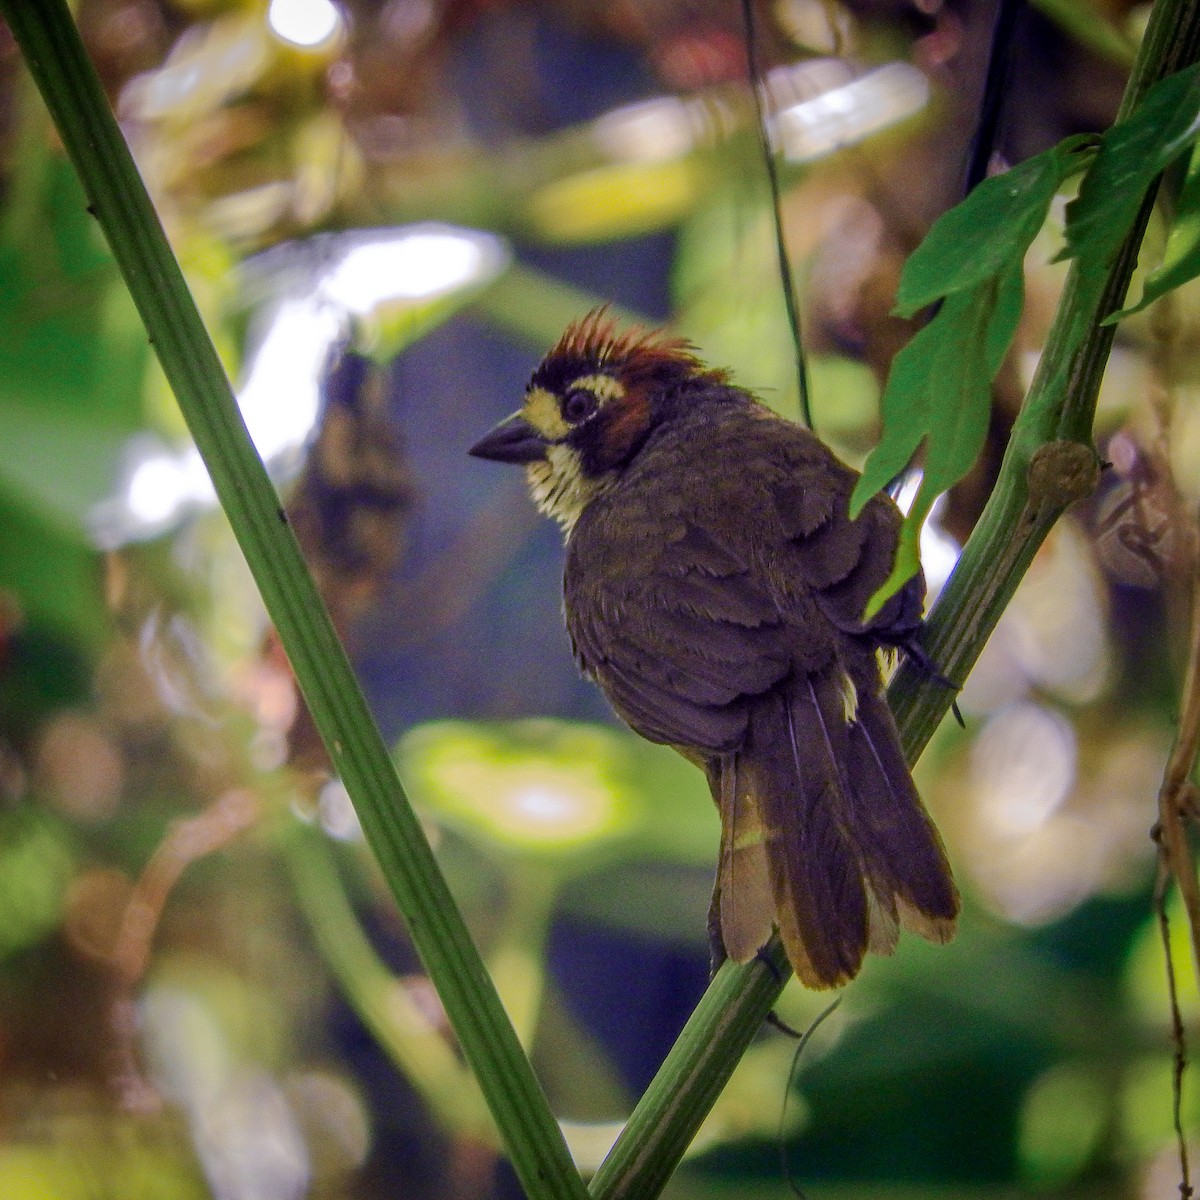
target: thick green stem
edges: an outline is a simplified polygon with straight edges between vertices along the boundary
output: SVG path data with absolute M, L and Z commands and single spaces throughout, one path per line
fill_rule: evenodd
M 708 1115 L 751 1040 L 770 1011 L 791 973 L 779 939 L 773 939 L 757 961 L 743 966 L 725 961 L 627 1122 L 618 1140 L 590 1183 L 592 1197 L 624 1197 L 633 1200 L 660 1195 L 704 1119 Z
M 0 7 L 48 107 L 104 231 L 282 641 L 332 761 L 352 797 L 365 832 L 462 1047 L 477 1076 L 515 1168 L 529 1197 L 557 1198 L 586 1195 L 559 1130 L 409 804 L 271 484 L 248 435 L 229 384 L 80 39 L 65 0 L 0 0 Z
M 1017 423 L 995 489 L 927 625 L 926 648 L 945 676 L 960 681 L 969 673 L 1044 538 L 1068 504 L 1089 492 L 1099 470 L 1091 439 L 1096 398 L 1114 333 L 1100 321 L 1122 303 L 1151 208 L 1149 198 L 1109 273 L 1093 278 L 1075 268 L 1070 272 L 1034 383 Z M 681 1158 L 711 1104 L 782 990 L 786 969 L 773 942 L 771 966 L 762 960 L 738 967 L 728 964 L 719 972 L 589 1188 L 595 1200 L 633 1200 L 655 1195 Z M 1195 60 L 1200 41 L 1200 0 L 1157 0 L 1128 85 L 1120 115 L 1127 115 L 1153 83 Z M 907 660 L 894 678 L 889 694 L 909 762 L 917 759 L 950 706 L 951 693 Z

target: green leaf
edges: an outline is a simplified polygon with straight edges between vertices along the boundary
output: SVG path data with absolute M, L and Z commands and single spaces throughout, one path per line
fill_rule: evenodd
M 868 499 L 900 473 L 923 441 L 928 442 L 923 480 L 902 534 L 892 574 L 868 607 L 868 616 L 919 569 L 919 532 L 936 496 L 959 481 L 972 467 L 986 436 L 991 400 L 990 385 L 1010 345 L 1023 302 L 1022 263 L 1026 250 L 1043 225 L 1049 205 L 1065 178 L 1082 167 L 1091 138 L 1074 137 L 977 187 L 966 200 L 942 216 L 904 267 L 895 312 L 906 317 L 943 298 L 944 306 L 896 357 L 882 401 L 884 437 L 868 460 L 851 498 L 851 513 L 856 516 Z
M 1100 150 L 1082 182 L 1079 195 L 1067 208 L 1066 245 L 1059 258 L 1077 258 L 1085 270 L 1105 270 L 1110 265 L 1134 221 L 1148 187 L 1163 169 L 1189 146 L 1200 131 L 1200 63 L 1167 78 L 1155 85 L 1130 117 L 1111 128 L 1102 138 Z
M 1020 314 L 1023 284 L 1019 262 L 1010 266 L 999 281 L 988 280 L 971 290 L 950 296 L 935 318 L 919 332 L 895 358 L 882 401 L 884 437 L 868 459 L 851 499 L 852 515 L 903 469 L 922 440 L 929 437 L 927 476 L 933 466 L 949 486 L 969 470 L 980 447 L 964 431 L 985 428 L 990 401 L 990 382 L 1002 361 Z
M 1146 278 L 1141 299 L 1135 304 L 1109 316 L 1104 323 L 1111 324 L 1140 311 L 1168 292 L 1183 285 L 1200 275 L 1200 163 L 1193 153 L 1193 161 L 1180 195 L 1161 265 Z
M 995 378 L 1009 350 L 1023 310 L 1024 294 L 1024 279 L 1022 263 L 1014 262 L 995 280 L 995 289 L 985 343 L 985 360 L 987 364 L 989 381 Z
M 937 495 L 954 485 L 972 468 L 986 438 L 991 402 L 991 384 L 1014 334 L 1023 301 L 1023 279 L 1020 259 L 1011 263 L 999 277 L 949 297 L 935 318 L 896 356 L 883 399 L 884 439 L 868 459 L 851 499 L 851 513 L 856 516 L 868 499 L 898 474 L 923 439 L 927 448 L 922 481 L 903 530 L 894 572 L 868 607 L 869 616 L 918 569 L 919 530 Z
M 1021 259 L 1044 223 L 1049 206 L 1062 181 L 1085 165 L 1086 157 L 1079 152 L 1093 143 L 1091 137 L 1076 136 L 978 185 L 965 200 L 941 216 L 905 264 L 897 294 L 896 313 L 907 318 L 936 300 L 980 285 Z
M 908 579 L 915 575 L 921 566 L 919 550 L 920 531 L 932 503 L 925 503 L 920 492 L 902 527 L 897 546 L 896 556 L 891 573 L 869 601 L 864 612 L 864 620 L 870 620 L 875 616 L 890 597 L 899 591 Z

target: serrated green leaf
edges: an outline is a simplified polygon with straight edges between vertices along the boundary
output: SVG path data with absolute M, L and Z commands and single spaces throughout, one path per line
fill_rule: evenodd
M 851 499 L 851 513 L 856 516 L 866 501 L 897 474 L 923 439 L 927 446 L 922 482 L 903 528 L 894 571 L 867 608 L 870 615 L 917 570 L 920 529 L 937 495 L 953 486 L 972 468 L 986 437 L 991 405 L 991 383 L 1002 362 L 1019 320 L 1023 297 L 1022 267 L 1018 258 L 996 278 L 949 297 L 938 314 L 896 357 L 883 399 L 884 439 L 868 459 Z
M 904 266 L 894 311 L 905 318 L 943 297 L 978 286 L 1021 259 L 1044 223 L 1051 200 L 1066 177 L 1084 166 L 1086 158 L 1079 152 L 1092 143 L 1090 138 L 1079 135 L 979 184 L 967 198 L 940 217 Z
M 972 468 L 985 440 L 991 405 L 991 382 L 998 371 L 1012 339 L 1020 315 L 1023 298 L 1023 278 L 1020 262 L 1012 264 L 998 279 L 973 293 L 971 303 L 957 329 L 958 338 L 947 340 L 933 366 L 930 389 L 943 385 L 948 393 L 941 403 L 932 406 L 923 481 L 918 498 L 928 494 L 929 500 L 955 484 Z
M 1200 129 L 1200 63 L 1156 83 L 1130 117 L 1111 128 L 1102 138 L 1100 150 L 1083 180 L 1078 197 L 1067 207 L 1066 245 L 1059 258 L 1077 258 L 1085 270 L 1104 270 L 1111 263 L 1133 222 L 1146 191 L 1156 176 L 1192 143 Z
M 984 425 L 991 400 L 991 380 L 999 369 L 1020 315 L 1021 279 L 1019 263 L 1007 270 L 1002 282 L 988 281 L 949 297 L 935 318 L 895 357 L 882 400 L 883 438 L 869 457 L 851 499 L 851 514 L 856 516 L 868 499 L 899 474 L 925 437 L 929 439 L 928 459 L 935 463 L 938 476 L 954 482 L 971 469 L 978 446 L 967 459 L 971 441 L 962 437 L 962 427 L 979 425 L 978 409 L 983 409 Z
M 1200 275 L 1200 162 L 1193 152 L 1193 161 L 1187 178 L 1180 194 L 1161 265 L 1146 278 L 1141 298 L 1137 303 L 1109 316 L 1104 323 L 1111 324 L 1140 311 L 1168 292 L 1190 281 Z
M 882 403 L 884 437 L 869 458 L 851 497 L 852 515 L 902 470 L 924 440 L 926 452 L 923 480 L 902 533 L 893 572 L 867 608 L 870 615 L 917 570 L 920 528 L 936 496 L 955 484 L 971 469 L 986 437 L 991 401 L 990 385 L 1006 354 L 1024 303 L 1022 265 L 1026 250 L 1043 225 L 1049 205 L 1063 180 L 1083 165 L 1080 151 L 1091 144 L 1091 138 L 1075 137 L 978 186 L 964 202 L 943 216 L 905 266 L 895 311 L 907 316 L 942 298 L 945 305 L 895 358 Z
M 1010 348 L 1023 309 L 1024 297 L 1024 283 L 1023 264 L 1019 261 L 1012 263 L 997 277 L 985 339 L 985 360 L 987 364 L 989 381 L 995 378 Z

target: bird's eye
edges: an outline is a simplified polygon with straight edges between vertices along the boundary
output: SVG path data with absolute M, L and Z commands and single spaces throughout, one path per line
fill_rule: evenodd
M 577 389 L 568 393 L 563 399 L 561 409 L 563 418 L 572 424 L 576 424 L 591 416 L 597 406 L 597 398 L 593 393 L 585 389 Z

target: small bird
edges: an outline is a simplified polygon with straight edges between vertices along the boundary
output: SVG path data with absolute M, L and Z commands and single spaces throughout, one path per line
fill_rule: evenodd
M 916 577 L 868 622 L 863 610 L 893 566 L 901 518 L 890 498 L 876 495 L 852 522 L 847 504 L 857 476 L 809 431 L 777 415 L 720 371 L 703 365 L 689 342 L 645 329 L 620 330 L 602 307 L 571 325 L 533 373 L 522 408 L 470 448 L 474 457 L 524 465 L 534 501 L 565 533 L 564 607 L 567 628 L 579 668 L 598 684 L 619 716 L 643 738 L 671 746 L 705 772 L 722 821 L 720 856 L 709 919 L 713 953 L 748 962 L 778 929 L 796 976 L 813 989 L 840 986 L 857 975 L 866 952 L 891 953 L 901 927 L 943 944 L 953 933 L 960 902 L 940 838 L 914 787 L 884 693 L 878 650 L 916 648 L 925 582 Z

